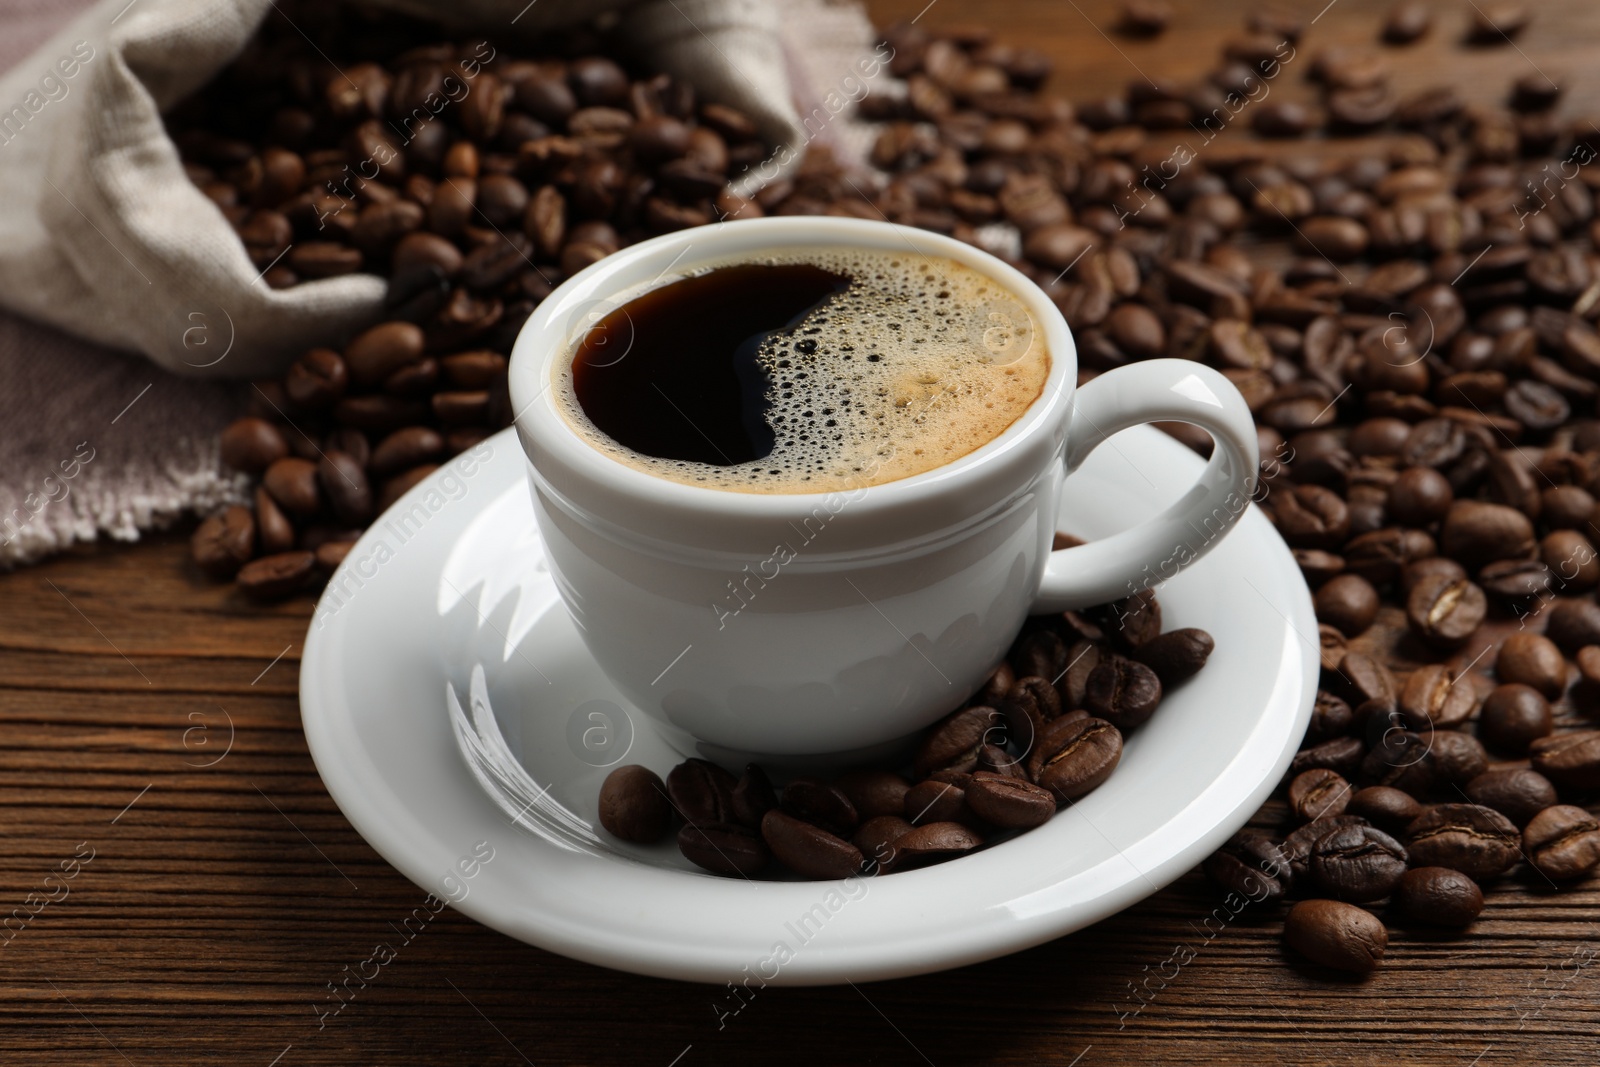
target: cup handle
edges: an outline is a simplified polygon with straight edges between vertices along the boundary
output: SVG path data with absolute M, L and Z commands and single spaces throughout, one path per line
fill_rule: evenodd
M 1198 363 L 1176 359 L 1156 359 L 1117 368 L 1094 379 L 1077 390 L 1065 448 L 1065 465 L 1069 476 L 1108 437 L 1128 427 L 1152 421 L 1178 421 L 1197 425 L 1209 432 L 1216 443 L 1212 456 L 1196 485 L 1169 509 L 1131 529 L 1088 544 L 1050 552 L 1034 607 L 1036 613 L 1057 612 L 1110 602 L 1163 581 L 1213 547 L 1245 511 L 1256 484 L 1258 445 L 1252 416 L 1236 387 L 1217 371 Z

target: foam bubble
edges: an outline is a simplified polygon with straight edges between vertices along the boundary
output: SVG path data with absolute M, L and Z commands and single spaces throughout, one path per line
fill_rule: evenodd
M 738 263 L 809 264 L 850 277 L 850 286 L 818 306 L 795 327 L 769 337 L 757 357 L 770 380 L 768 422 L 777 438 L 771 454 L 749 463 L 723 466 L 640 455 L 603 434 L 584 414 L 572 386 L 569 357 L 557 371 L 557 394 L 568 422 L 593 446 L 635 468 L 680 483 L 756 493 L 802 493 L 847 491 L 925 473 L 963 457 L 1004 432 L 1041 394 L 1051 366 L 1042 333 L 1022 302 L 988 276 L 950 259 L 913 253 L 819 247 L 751 260 L 747 257 L 704 266 L 695 275 Z M 658 281 L 651 289 L 684 276 Z

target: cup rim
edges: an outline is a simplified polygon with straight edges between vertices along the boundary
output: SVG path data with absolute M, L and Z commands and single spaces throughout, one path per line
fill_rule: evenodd
M 1069 409 L 1078 379 L 1075 342 L 1062 313 L 1034 281 L 993 254 L 943 234 L 885 221 L 829 216 L 784 216 L 724 221 L 665 234 L 619 250 L 562 282 L 533 312 L 517 335 L 508 369 L 508 384 L 517 433 L 536 473 L 540 456 L 557 462 L 580 478 L 649 504 L 731 516 L 773 517 L 808 511 L 830 498 L 849 493 L 853 511 L 892 508 L 961 489 L 1053 428 L 1064 438 L 1063 409 Z M 1047 344 L 1052 365 L 1039 397 L 1005 430 L 966 455 L 929 471 L 869 486 L 801 493 L 758 493 L 681 483 L 638 470 L 586 443 L 565 421 L 553 390 L 553 364 L 569 352 L 576 335 L 562 323 L 585 306 L 625 291 L 633 296 L 680 277 L 700 264 L 775 249 L 841 245 L 880 249 L 906 247 L 919 254 L 947 256 L 994 279 L 1027 305 Z M 636 283 L 616 285 L 617 276 L 636 271 L 641 263 L 659 270 L 662 277 L 640 289 Z

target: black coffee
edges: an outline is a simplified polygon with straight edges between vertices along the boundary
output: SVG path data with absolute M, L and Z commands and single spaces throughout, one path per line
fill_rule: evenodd
M 575 340 L 571 359 L 557 370 L 557 387 L 572 426 L 595 447 L 640 470 L 679 482 L 761 493 L 826 492 L 879 484 L 937 468 L 987 443 L 1013 423 L 1041 393 L 1051 362 L 1022 301 L 988 277 L 953 260 L 899 252 L 819 248 L 709 269 L 644 292 L 611 311 Z
M 791 331 L 830 297 L 848 287 L 851 279 L 809 264 L 739 264 L 676 281 L 646 293 L 604 317 L 584 335 L 572 360 L 572 386 L 586 416 L 605 434 L 634 452 L 651 457 L 731 467 L 766 457 L 774 450 L 775 434 L 769 420 L 772 381 L 757 357 L 774 333 Z

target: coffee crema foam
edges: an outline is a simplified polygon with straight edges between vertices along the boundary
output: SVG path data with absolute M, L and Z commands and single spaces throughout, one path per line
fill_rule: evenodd
M 731 266 L 807 264 L 850 278 L 849 288 L 828 298 L 791 329 L 778 331 L 761 346 L 757 359 L 770 381 L 768 422 L 777 438 L 771 452 L 761 459 L 726 466 L 642 455 L 618 443 L 593 424 L 577 400 L 571 369 L 577 338 L 556 370 L 556 396 L 567 422 L 593 447 L 635 469 L 682 484 L 762 494 L 844 492 L 914 476 L 951 463 L 999 436 L 1041 396 L 1051 365 L 1042 332 L 1022 301 L 989 276 L 949 258 L 878 250 L 810 248 L 761 257 L 729 258 L 618 297 L 616 307 L 671 282 Z

